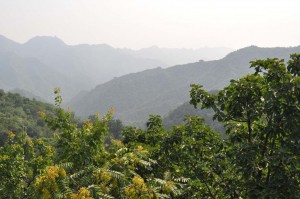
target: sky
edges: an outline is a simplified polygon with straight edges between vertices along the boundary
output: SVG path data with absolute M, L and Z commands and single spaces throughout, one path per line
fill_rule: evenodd
M 275 47 L 280 46 L 284 47 L 300 45 L 300 0 L 190 0 L 0 0 L 0 34 L 18 42 L 23 43 L 35 36 L 57 36 L 70 45 L 83 44 L 100 44 L 105 43 L 114 47 L 138 49 L 155 45 L 160 47 L 177 48 L 226 47 L 237 49 L 251 45 L 256 45 L 262 47 Z

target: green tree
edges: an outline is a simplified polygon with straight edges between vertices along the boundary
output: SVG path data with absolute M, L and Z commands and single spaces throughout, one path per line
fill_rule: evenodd
M 163 140 L 160 150 L 161 158 L 165 161 L 165 165 L 173 172 L 180 176 L 186 177 L 190 179 L 189 184 L 191 185 L 188 196 L 196 198 L 213 198 L 224 197 L 225 194 L 222 186 L 226 186 L 223 174 L 226 170 L 225 157 L 223 150 L 223 142 L 220 133 L 214 132 L 210 127 L 205 125 L 204 119 L 196 116 L 191 117 L 187 117 L 184 125 L 174 127 L 166 136 Z
M 204 119 L 196 116 L 186 118 L 185 124 L 173 127 L 171 130 L 167 130 L 163 127 L 161 117 L 157 116 L 151 115 L 147 123 L 147 130 L 143 131 L 143 130 L 131 127 L 126 128 L 123 132 L 125 146 L 132 146 L 141 145 L 149 150 L 151 159 L 152 158 L 158 161 L 158 167 L 154 167 L 154 170 L 162 179 L 166 170 L 176 178 L 181 180 L 190 186 L 186 186 L 181 196 L 183 198 L 213 198 L 224 197 L 230 192 L 227 183 L 231 176 L 229 168 L 227 170 L 227 162 L 223 148 L 223 140 L 220 134 L 214 131 L 208 126 L 205 125 Z
M 299 75 L 300 67 L 300 55 L 293 54 L 286 67 L 284 60 L 275 59 L 259 60 L 251 62 L 251 67 L 255 69 L 255 73 L 246 76 L 238 80 L 232 80 L 229 86 L 225 88 L 217 94 L 210 94 L 203 90 L 201 86 L 196 85 L 192 85 L 191 94 L 191 103 L 195 106 L 201 103 L 201 108 L 212 108 L 215 112 L 214 118 L 226 123 L 226 132 L 229 137 L 227 153 L 232 162 L 232 166 L 237 174 L 236 179 L 239 183 L 237 193 L 244 198 L 300 198 L 300 160 L 299 151 L 300 145 L 299 141 L 300 135 L 300 111 L 299 107 L 300 91 L 300 79 Z
M 41 139 L 37 139 L 33 140 L 27 136 L 26 132 L 20 133 L 17 137 L 13 132 L 9 132 L 6 140 L 4 146 L 0 147 L 0 192 L 1 198 L 31 198 L 35 195 L 34 192 L 34 183 L 35 179 L 46 166 L 51 165 L 53 160 L 54 155 L 54 151 L 52 147 Z
M 55 92 L 57 95 L 55 99 L 55 103 L 57 107 L 57 115 L 53 117 L 44 116 L 46 122 L 53 130 L 57 131 L 54 144 L 57 154 L 52 165 L 46 167 L 40 175 L 36 179 L 35 188 L 37 197 L 48 198 L 79 198 L 83 197 L 90 198 L 149 198 L 168 197 L 171 195 L 179 195 L 181 183 L 173 181 L 173 177 L 164 179 L 156 178 L 157 174 L 153 173 L 153 169 L 158 163 L 151 158 L 149 152 L 140 145 L 128 148 L 119 140 L 112 140 L 112 144 L 108 150 L 105 149 L 104 141 L 109 132 L 108 124 L 112 117 L 112 110 L 101 118 L 94 116 L 92 121 L 88 120 L 82 125 L 78 125 L 72 121 L 72 113 L 64 110 L 60 107 L 62 101 L 58 88 Z

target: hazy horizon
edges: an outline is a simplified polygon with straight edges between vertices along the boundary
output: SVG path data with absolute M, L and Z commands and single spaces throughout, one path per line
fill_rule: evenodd
M 203 0 L 189 0 L 185 1 L 177 0 L 154 1 L 142 0 L 113 0 L 109 1 L 99 0 L 45 0 L 41 1 L 33 0 L 12 0 L 8 1 L 0 1 L 0 34 L 19 43 L 23 43 L 35 36 L 56 36 L 69 45 L 83 44 L 107 44 L 116 48 L 123 48 L 138 49 L 156 46 L 163 48 L 175 48 L 196 49 L 204 47 L 223 47 L 237 49 L 252 45 L 263 47 L 284 47 L 300 45 L 300 13 L 298 9 L 300 5 L 300 1 L 293 0 L 287 1 L 274 1 L 268 0 L 262 1 L 254 0 L 250 2 L 245 2 L 234 0 L 223 1 L 213 0 L 208 2 Z
M 135 51 L 139 51 L 140 50 L 153 48 L 166 49 L 176 49 L 181 50 L 179 49 L 188 50 L 198 50 L 207 48 L 208 49 L 213 49 L 222 48 L 234 51 L 237 50 L 244 48 L 246 48 L 252 46 L 256 46 L 260 48 L 266 48 L 287 47 L 287 48 L 291 47 L 295 47 L 300 46 L 300 43 L 298 44 L 288 46 L 262 46 L 254 44 L 251 44 L 237 48 L 230 47 L 226 46 L 200 46 L 196 48 L 180 47 L 168 47 L 156 45 L 151 45 L 137 48 L 123 47 L 117 47 L 112 45 L 108 43 L 68 43 L 58 36 L 56 35 L 35 35 L 31 37 L 24 41 L 18 41 L 9 37 L 5 35 L 0 33 L 0 36 L 2 36 L 12 41 L 22 45 L 27 43 L 28 42 L 32 39 L 40 37 L 56 38 L 60 40 L 65 44 L 69 46 L 86 45 L 107 45 L 113 48 L 122 50 L 122 49 L 126 50 L 127 49 Z
M 42 38 L 42 37 L 47 38 L 55 38 L 62 41 L 64 43 L 69 46 L 86 45 L 107 45 L 116 49 L 120 49 L 120 50 L 124 49 L 124 50 L 128 49 L 132 50 L 137 51 L 145 49 L 155 48 L 166 49 L 176 49 L 181 50 L 179 49 L 188 50 L 196 50 L 208 48 L 209 49 L 213 49 L 222 48 L 230 50 L 238 50 L 229 47 L 223 46 L 200 46 L 197 48 L 173 47 L 167 47 L 156 45 L 152 45 L 138 48 L 122 47 L 117 47 L 113 46 L 108 43 L 77 43 L 73 44 L 67 43 L 61 38 L 56 35 L 35 35 L 31 37 L 24 41 L 18 41 L 9 37 L 5 35 L 0 33 L 0 37 L 1 36 L 7 39 L 22 45 L 25 44 L 31 40 L 39 37 Z M 246 46 L 244 47 L 249 47 L 247 46 Z

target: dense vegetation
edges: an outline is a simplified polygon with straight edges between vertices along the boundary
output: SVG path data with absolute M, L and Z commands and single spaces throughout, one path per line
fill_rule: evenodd
M 197 116 L 187 117 L 184 124 L 175 126 L 170 130 L 165 130 L 160 116 L 151 115 L 148 121 L 146 131 L 135 127 L 126 127 L 122 132 L 122 141 L 112 139 L 109 147 L 105 148 L 104 139 L 109 131 L 108 125 L 113 113 L 112 109 L 101 118 L 95 116 L 80 125 L 72 122 L 72 113 L 63 110 L 60 106 L 62 100 L 57 89 L 55 101 L 57 107 L 55 116 L 40 113 L 45 121 L 54 132 L 54 139 L 50 142 L 39 139 L 31 139 L 24 131 L 17 136 L 9 130 L 4 146 L 0 148 L 0 195 L 4 198 L 128 198 L 136 199 L 141 198 L 241 198 L 300 198 L 300 109 L 299 105 L 300 93 L 300 55 L 293 54 L 286 67 L 284 60 L 275 59 L 259 60 L 252 62 L 251 67 L 256 71 L 237 80 L 232 80 L 228 86 L 214 94 L 207 93 L 200 85 L 192 85 L 190 102 L 195 106 L 199 106 L 203 109 L 211 108 L 214 112 L 213 117 L 225 125 L 227 137 L 226 139 L 206 125 L 203 119 Z
M 163 118 L 163 125 L 164 125 L 166 129 L 171 129 L 175 125 L 180 125 L 184 124 L 184 121 L 187 116 L 197 116 L 201 117 L 205 119 L 205 124 L 208 125 L 214 130 L 224 135 L 225 130 L 224 125 L 220 122 L 213 120 L 213 117 L 214 113 L 212 109 L 203 109 L 201 110 L 196 108 L 188 102 L 186 102 L 172 111 Z
M 39 113 L 43 112 L 49 116 L 54 116 L 56 113 L 56 107 L 52 104 L 41 102 L 33 98 L 24 97 L 17 93 L 5 92 L 0 89 L 0 147 L 4 144 L 3 142 L 8 134 L 7 135 L 7 131 L 11 131 L 17 133 L 21 132 L 26 131 L 29 137 L 34 138 L 49 138 L 53 137 L 53 133 L 49 127 L 46 124 L 43 118 L 40 117 Z M 116 139 L 120 139 L 121 131 L 124 127 L 121 120 L 112 119 L 108 122 L 109 132 L 108 136 L 111 136 Z M 74 114 L 72 114 L 72 122 L 76 123 L 79 127 L 83 125 L 83 121 L 79 118 L 75 118 Z M 91 116 L 90 118 L 91 120 L 95 117 Z
M 23 97 L 18 94 L 10 93 L 6 93 L 2 90 L 0 90 L 0 146 L 3 145 L 3 140 L 5 133 L 9 130 L 13 132 L 19 132 L 26 131 L 30 137 L 51 137 L 52 133 L 51 131 L 47 126 L 43 119 L 39 116 L 39 112 L 42 111 L 49 115 L 54 115 L 56 109 L 53 105 L 41 102 L 34 99 L 31 100 L 28 98 Z

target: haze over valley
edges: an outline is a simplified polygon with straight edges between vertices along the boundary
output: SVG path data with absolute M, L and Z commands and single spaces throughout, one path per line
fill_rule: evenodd
M 218 59 L 223 57 L 232 50 L 228 48 L 204 48 L 196 50 L 186 49 L 170 49 L 154 47 L 141 49 L 142 50 L 116 49 L 106 44 L 90 45 L 84 44 L 71 46 L 66 44 L 57 37 L 39 36 L 33 38 L 23 44 L 15 42 L 3 36 L 0 36 L 1 77 L 0 82 L 1 87 L 6 90 L 22 89 L 25 92 L 38 96 L 48 102 L 52 102 L 52 90 L 56 87 L 60 87 L 63 91 L 64 100 L 68 101 L 73 97 L 82 92 L 87 91 L 93 88 L 97 85 L 103 83 L 120 76 L 131 73 L 159 67 L 165 68 L 175 63 L 187 63 L 205 59 Z

